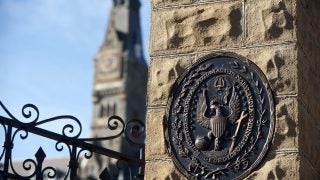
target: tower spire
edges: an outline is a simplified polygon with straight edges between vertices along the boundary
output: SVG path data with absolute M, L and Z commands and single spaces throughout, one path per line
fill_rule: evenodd
M 113 6 L 111 12 L 110 20 L 104 42 L 102 47 L 116 47 L 121 48 L 122 52 L 128 54 L 132 60 L 133 59 L 137 60 L 145 64 L 145 61 L 143 56 L 142 47 L 141 32 L 140 25 L 140 17 L 139 12 L 140 4 L 139 0 L 113 0 Z
M 140 5 L 140 4 L 139 0 L 113 0 L 113 4 L 115 7 L 118 6 L 126 6 L 130 8 L 132 10 L 137 10 L 138 12 Z

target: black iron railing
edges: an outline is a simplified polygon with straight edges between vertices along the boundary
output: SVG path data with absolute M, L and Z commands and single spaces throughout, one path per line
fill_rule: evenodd
M 22 162 L 22 166 L 25 173 L 18 172 L 14 166 L 14 161 L 12 153 L 14 146 L 14 142 L 17 137 L 25 141 L 30 133 L 55 141 L 55 150 L 60 152 L 66 148 L 69 153 L 69 160 L 65 175 L 62 179 L 79 179 L 79 162 L 81 157 L 90 159 L 94 153 L 116 159 L 120 162 L 125 162 L 130 175 L 130 179 L 143 179 L 144 175 L 144 148 L 145 128 L 144 123 L 138 120 L 133 120 L 126 122 L 117 116 L 110 117 L 107 122 L 107 127 L 109 131 L 113 131 L 117 133 L 107 137 L 87 138 L 80 138 L 82 130 L 82 126 L 79 120 L 72 116 L 58 116 L 43 120 L 39 120 L 39 110 L 35 105 L 27 104 L 22 108 L 22 115 L 28 122 L 22 121 L 15 117 L 0 101 L 0 106 L 5 113 L 5 117 L 0 115 L 0 130 L 2 126 L 5 136 L 3 137 L 4 143 L 0 152 L 0 179 L 47 179 L 56 178 L 57 174 L 57 170 L 51 166 L 44 166 L 44 162 L 46 155 L 41 145 L 35 154 L 35 159 L 27 159 Z M 123 138 L 131 144 L 133 148 L 139 149 L 141 157 L 137 157 L 114 151 L 97 145 L 92 142 L 113 140 L 117 138 Z M 57 121 L 64 124 L 60 133 L 49 131 L 38 126 Z M 107 166 L 100 174 L 100 179 L 108 179 L 110 176 Z M 73 123 L 65 123 L 72 120 Z M 138 169 L 138 171 L 132 170 L 133 169 Z

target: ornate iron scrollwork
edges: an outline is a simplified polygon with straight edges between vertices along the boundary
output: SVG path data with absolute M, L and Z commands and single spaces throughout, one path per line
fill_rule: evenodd
M 190 179 L 240 179 L 245 177 L 260 162 L 266 153 L 272 138 L 274 130 L 274 105 L 271 90 L 267 80 L 260 69 L 252 62 L 242 57 L 229 53 L 227 54 L 214 54 L 208 55 L 202 58 L 195 64 L 187 69 L 174 85 L 168 102 L 165 131 L 167 146 L 175 164 L 180 171 Z
M 64 179 L 78 179 L 78 172 L 80 156 L 83 155 L 84 158 L 91 158 L 93 153 L 99 154 L 105 156 L 116 159 L 124 165 L 117 167 L 118 168 L 127 168 L 130 173 L 132 179 L 143 179 L 144 173 L 144 148 L 145 128 L 143 123 L 138 120 L 133 120 L 126 122 L 117 116 L 111 116 L 108 120 L 107 125 L 107 129 L 115 132 L 112 136 L 92 138 L 80 138 L 82 130 L 82 126 L 79 120 L 72 116 L 59 116 L 43 120 L 39 120 L 39 110 L 35 105 L 29 104 L 22 107 L 22 115 L 26 120 L 20 120 L 10 113 L 10 111 L 0 102 L 0 106 L 5 112 L 7 117 L 0 116 L 0 124 L 5 135 L 3 138 L 4 144 L 2 147 L 0 154 L 0 179 L 28 179 L 32 178 L 39 179 L 50 178 L 48 179 L 56 178 L 57 174 L 57 170 L 50 166 L 44 167 L 43 163 L 46 157 L 44 150 L 40 146 L 35 155 L 35 159 L 25 159 L 22 163 L 23 172 L 29 175 L 22 174 L 16 170 L 13 162 L 12 151 L 14 147 L 15 138 L 19 135 L 20 139 L 25 140 L 28 138 L 29 133 L 30 133 L 56 141 L 55 148 L 56 151 L 61 152 L 66 148 L 69 155 L 69 161 Z M 140 157 L 135 157 L 120 153 L 94 144 L 93 142 L 109 140 L 122 137 L 123 135 L 128 142 L 132 145 L 132 148 L 138 148 L 140 151 Z M 41 128 L 38 126 L 57 121 L 64 124 L 60 132 L 52 132 Z M 109 178 L 108 169 L 101 172 L 100 178 L 105 179 Z M 139 172 L 133 172 L 131 168 L 139 169 Z

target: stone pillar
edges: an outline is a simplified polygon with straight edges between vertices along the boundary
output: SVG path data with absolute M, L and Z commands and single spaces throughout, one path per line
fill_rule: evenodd
M 246 179 L 318 179 L 320 175 L 320 94 L 316 91 L 320 91 L 320 1 L 308 0 L 180 0 L 152 0 L 152 9 L 150 47 L 151 60 L 149 69 L 147 130 L 145 179 L 186 179 L 183 175 L 177 170 L 167 152 L 164 137 L 164 119 L 170 88 L 177 78 L 188 66 L 196 62 L 198 58 L 212 52 L 232 52 L 243 56 L 249 59 L 259 66 L 269 80 L 275 99 L 276 118 L 275 131 L 270 150 L 257 168 L 249 175 Z

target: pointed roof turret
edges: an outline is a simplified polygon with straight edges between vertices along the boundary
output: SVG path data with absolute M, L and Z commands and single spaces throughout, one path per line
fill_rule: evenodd
M 139 10 L 140 4 L 139 0 L 113 0 L 114 4 L 112 8 L 108 27 L 104 42 L 101 48 L 113 48 L 115 47 L 122 48 L 122 52 L 130 57 L 130 59 L 135 59 L 144 64 L 146 64 L 143 56 L 141 35 Z

